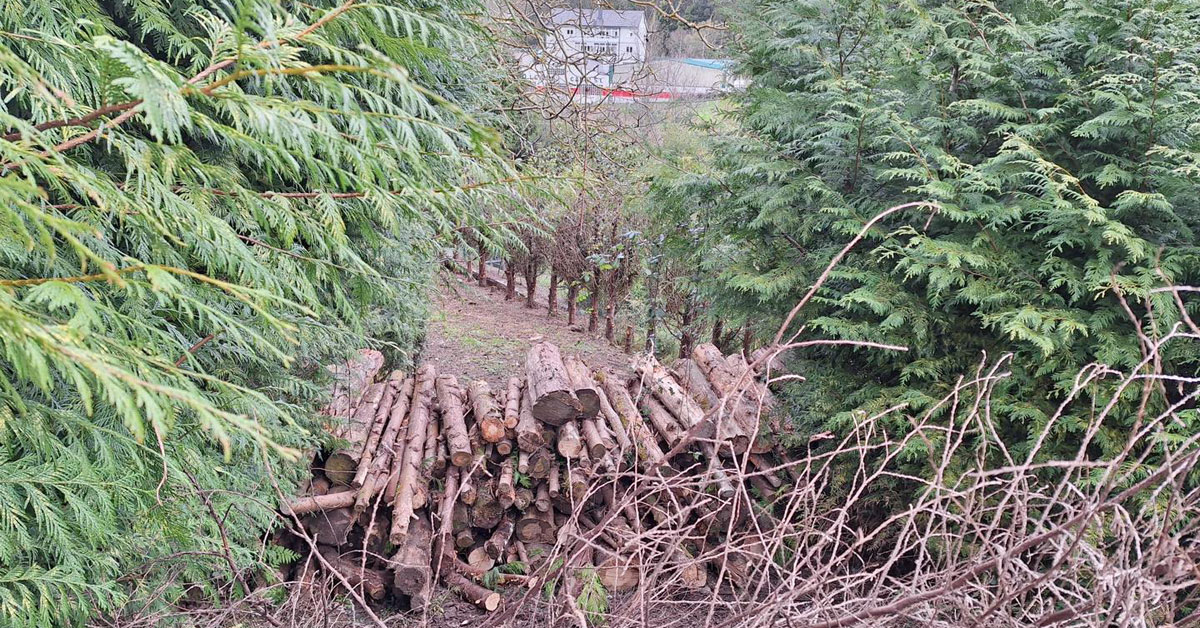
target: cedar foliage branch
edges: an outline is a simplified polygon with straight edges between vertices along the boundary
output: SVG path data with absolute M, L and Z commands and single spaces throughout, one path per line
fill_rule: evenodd
M 827 431 L 844 434 L 863 418 L 900 405 L 885 423 L 888 430 L 903 433 L 911 428 L 910 416 L 935 405 L 983 357 L 1013 353 L 1013 375 L 990 396 L 989 416 L 999 437 L 1022 453 L 1072 390 L 1078 371 L 1092 362 L 1136 370 L 1150 350 L 1146 338 L 1165 334 L 1182 316 L 1163 284 L 1192 285 L 1200 278 L 1197 153 L 1200 148 L 1199 3 L 1054 0 L 1014 3 L 964 1 L 914 4 L 867 0 L 757 1 L 745 2 L 737 17 L 739 69 L 752 85 L 711 128 L 700 156 L 685 152 L 655 182 L 653 196 L 669 254 L 703 270 L 693 286 L 719 316 L 772 331 L 836 253 L 880 208 L 923 200 L 937 205 L 887 216 L 842 262 L 786 332 L 846 341 L 871 341 L 908 347 L 906 354 L 833 344 L 794 351 L 792 368 L 808 380 L 791 395 L 791 413 L 803 438 Z M 1100 380 L 1072 398 L 1042 453 L 1073 452 L 1097 403 L 1116 389 Z M 1089 446 L 1089 455 L 1105 459 L 1118 451 L 1143 402 L 1155 413 L 1181 393 L 1156 398 L 1126 393 Z M 859 514 L 866 522 L 906 505 L 918 484 L 898 477 L 879 484 Z M 1185 343 L 1163 350 L 1161 368 L 1186 375 L 1197 371 L 1196 347 Z M 926 448 L 915 441 L 903 458 L 917 465 Z M 1196 429 L 1191 415 L 1181 432 Z
M 260 555 L 261 539 L 276 519 L 264 455 L 286 482 L 297 480 L 298 465 L 281 465 L 322 438 L 314 413 L 324 393 L 320 366 L 370 337 L 401 363 L 421 332 L 423 283 L 442 239 L 467 224 L 490 234 L 473 209 L 520 186 L 523 177 L 502 158 L 486 110 L 495 93 L 484 70 L 460 60 L 487 57 L 487 43 L 463 17 L 472 3 L 271 2 L 254 0 L 231 3 L 72 0 L 19 3 L 0 12 L 0 153 L 0 523 L 0 624 L 19 626 L 73 624 L 154 590 L 159 604 L 184 593 L 214 596 L 220 586 L 244 584 L 247 569 L 288 558 L 282 549 Z

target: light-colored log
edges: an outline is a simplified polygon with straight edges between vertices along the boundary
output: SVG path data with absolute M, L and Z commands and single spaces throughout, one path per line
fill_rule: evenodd
M 462 393 L 456 378 L 450 374 L 438 378 L 436 382 L 436 391 L 441 410 L 441 428 L 444 434 L 449 456 L 450 463 L 458 467 L 463 467 L 469 465 L 473 459 L 464 416 Z
M 565 422 L 558 427 L 556 442 L 556 447 L 559 455 L 569 459 L 578 459 L 583 451 L 583 444 L 576 420 Z
M 661 462 L 665 454 L 658 444 L 653 432 L 645 423 L 622 378 L 610 370 L 595 372 L 595 378 L 618 417 L 625 433 L 633 445 L 638 460 L 651 467 Z
M 735 453 L 744 452 L 749 446 L 750 440 L 731 419 L 721 420 L 714 424 L 699 406 L 667 370 L 651 355 L 640 355 L 634 362 L 634 367 L 654 395 L 671 413 L 686 430 L 694 430 L 694 438 L 711 438 L 723 443 L 729 443 Z
M 419 467 L 423 453 L 430 419 L 437 371 L 433 365 L 427 364 L 418 369 L 408 427 L 399 479 L 397 485 L 389 541 L 396 546 L 403 545 L 407 539 L 408 528 L 415 515 L 415 511 L 424 505 L 427 500 L 426 477 L 420 473 Z
M 509 379 L 505 396 L 504 417 L 504 426 L 509 429 L 515 429 L 519 422 L 519 410 L 523 393 L 523 387 L 522 382 L 518 377 L 513 377 Z
M 600 409 L 599 398 L 594 380 L 588 367 L 575 356 L 567 356 L 563 359 L 570 384 L 581 408 L 579 418 L 589 419 L 596 417 Z
M 390 387 L 387 382 L 379 382 L 370 385 L 348 423 L 336 432 L 346 443 L 327 458 L 324 469 L 326 477 L 336 484 L 351 485 L 357 471 L 359 459 L 375 420 L 378 409 Z
M 496 443 L 503 439 L 505 435 L 504 419 L 501 408 L 496 401 L 487 382 L 482 380 L 477 380 L 469 383 L 467 388 L 468 396 L 472 406 L 475 424 L 479 428 L 481 436 L 485 442 Z
M 357 494 L 352 489 L 338 492 L 297 498 L 285 505 L 285 512 L 298 515 L 349 507 L 354 505 Z
M 557 426 L 578 416 L 582 409 L 580 402 L 574 393 L 559 351 L 555 345 L 547 342 L 540 342 L 533 345 L 528 352 L 526 362 L 526 388 L 532 403 L 530 410 L 533 417 L 547 424 Z
M 515 523 L 512 517 L 505 516 L 496 527 L 492 534 L 485 543 L 484 548 L 488 555 L 497 560 L 501 560 L 512 536 L 515 529 Z
M 360 349 L 344 363 L 327 367 L 333 378 L 333 390 L 329 404 L 321 410 L 321 414 L 336 417 L 349 418 L 370 385 L 382 368 L 385 360 L 381 352 L 371 349 Z

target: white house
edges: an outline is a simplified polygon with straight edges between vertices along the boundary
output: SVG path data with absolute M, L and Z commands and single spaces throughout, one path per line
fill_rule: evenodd
M 581 9 L 559 9 L 549 15 L 546 22 L 549 27 L 544 39 L 542 59 L 538 59 L 537 68 L 531 77 L 540 83 L 582 88 L 608 88 L 626 83 L 645 63 L 647 55 L 647 22 L 644 12 L 634 10 Z

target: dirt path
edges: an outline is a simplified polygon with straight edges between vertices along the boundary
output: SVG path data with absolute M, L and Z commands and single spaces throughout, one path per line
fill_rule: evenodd
M 569 329 L 565 324 L 565 312 L 553 319 L 547 317 L 544 299 L 539 299 L 538 308 L 526 309 L 523 298 L 505 302 L 503 289 L 485 289 L 448 273 L 442 275 L 434 300 L 435 310 L 431 317 L 422 359 L 455 374 L 461 379 L 483 379 L 494 387 L 506 385 L 508 378 L 523 373 L 525 356 L 529 345 L 539 340 L 547 340 L 559 346 L 563 353 L 576 355 L 593 368 L 612 367 L 628 373 L 628 356 L 599 336 Z

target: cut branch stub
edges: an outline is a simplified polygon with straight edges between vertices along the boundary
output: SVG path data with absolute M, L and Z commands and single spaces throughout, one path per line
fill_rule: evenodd
M 533 417 L 549 425 L 558 426 L 577 417 L 583 408 L 575 394 L 559 351 L 555 345 L 547 342 L 541 342 L 533 345 L 529 351 L 526 362 L 527 386 Z

